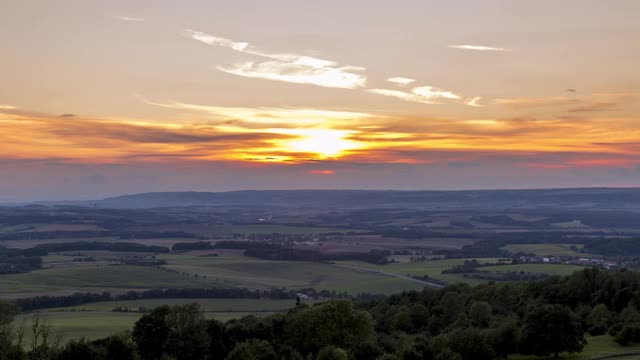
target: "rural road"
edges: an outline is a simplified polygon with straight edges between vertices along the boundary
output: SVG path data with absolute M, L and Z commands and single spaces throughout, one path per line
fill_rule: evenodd
M 443 288 L 444 286 L 440 284 L 435 283 L 417 279 L 407 276 L 395 273 L 393 273 L 371 268 L 363 267 L 348 265 L 334 264 L 337 266 L 357 270 L 366 271 L 379 274 L 405 279 L 411 281 L 428 286 L 439 288 Z

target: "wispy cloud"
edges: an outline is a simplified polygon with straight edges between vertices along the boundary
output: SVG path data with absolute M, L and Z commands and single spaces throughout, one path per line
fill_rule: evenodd
M 15 106 L 9 105 L 1 105 L 0 103 L 0 110 L 15 110 L 16 108 Z
M 219 70 L 232 74 L 245 77 L 279 81 L 301 84 L 310 84 L 324 87 L 337 88 L 344 88 L 351 89 L 364 86 L 366 81 L 365 77 L 354 72 L 364 70 L 360 68 L 348 66 L 339 68 L 333 67 L 318 67 L 278 61 L 270 61 L 257 63 L 248 61 L 246 62 L 237 63 L 230 67 L 218 67 Z
M 474 107 L 482 107 L 485 106 L 478 103 L 482 98 L 483 97 L 475 97 L 471 99 L 470 99 L 465 102 L 466 105 Z
M 201 32 L 188 29 L 184 31 L 185 36 L 189 37 L 195 40 L 197 40 L 209 45 L 213 45 L 231 48 L 233 50 L 254 54 L 258 52 L 249 48 L 249 44 L 246 42 L 236 42 L 230 39 L 215 36 Z
M 478 51 L 492 51 L 496 52 L 503 51 L 507 51 L 507 48 L 476 45 L 449 45 L 449 48 Z
M 402 85 L 406 85 L 412 83 L 416 81 L 417 80 L 409 78 L 401 77 L 390 77 L 392 78 L 388 78 L 387 81 L 393 83 Z
M 125 21 L 134 22 L 142 22 L 145 20 L 144 18 L 127 16 L 113 16 L 114 19 Z
M 386 96 L 395 97 L 406 101 L 429 104 L 435 104 L 442 100 L 457 100 L 461 98 L 461 96 L 450 91 L 440 89 L 430 86 L 414 87 L 411 92 L 387 89 L 370 89 L 366 91 L 373 93 Z
M 270 53 L 261 51 L 246 42 L 240 42 L 192 30 L 184 30 L 186 36 L 209 45 L 225 47 L 240 52 L 269 59 L 261 62 L 249 61 L 239 62 L 231 66 L 218 66 L 219 70 L 235 75 L 252 78 L 257 78 L 301 84 L 310 84 L 325 87 L 354 89 L 366 86 L 366 77 L 361 73 L 365 68 L 354 66 L 339 66 L 337 62 L 294 53 Z

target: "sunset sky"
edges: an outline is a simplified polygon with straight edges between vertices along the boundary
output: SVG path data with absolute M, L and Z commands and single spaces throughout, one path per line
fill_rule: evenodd
M 332 1 L 212 1 L 68 1 L 3 0 L 0 17 L 0 202 L 64 199 L 95 199 L 120 194 L 153 191 L 322 188 L 326 189 L 477 189 L 611 186 L 640 186 L 640 0 L 470 1 Z

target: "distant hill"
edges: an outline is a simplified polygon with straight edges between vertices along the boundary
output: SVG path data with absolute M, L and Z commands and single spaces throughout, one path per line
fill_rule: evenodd
M 158 192 L 119 196 L 95 201 L 47 203 L 40 204 L 92 206 L 103 208 L 142 208 L 165 207 L 212 206 L 288 207 L 297 208 L 309 207 L 318 208 L 367 208 L 384 207 L 441 209 L 473 209 L 540 208 L 603 209 L 640 210 L 640 188 L 577 188 L 573 189 L 493 190 L 437 191 L 343 190 L 278 190 L 215 192 Z

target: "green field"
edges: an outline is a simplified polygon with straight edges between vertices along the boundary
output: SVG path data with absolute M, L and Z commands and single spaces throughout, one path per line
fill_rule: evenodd
M 570 360 L 587 360 L 603 358 L 625 360 L 633 360 L 640 359 L 640 344 L 635 344 L 628 346 L 621 346 L 613 341 L 612 337 L 608 335 L 602 335 L 600 336 L 587 337 L 587 344 L 582 352 L 578 354 L 565 354 L 559 358 L 563 359 Z M 514 360 L 540 360 L 544 358 L 531 356 L 516 355 L 509 357 Z M 623 354 L 632 354 L 627 356 Z
M 114 293 L 131 290 L 140 290 L 160 288 L 221 287 L 239 286 L 258 289 L 285 288 L 291 289 L 310 288 L 348 293 L 354 295 L 361 293 L 389 294 L 414 289 L 420 289 L 424 286 L 411 280 L 391 276 L 385 272 L 406 276 L 428 276 L 447 283 L 465 282 L 471 284 L 482 284 L 485 280 L 465 278 L 462 274 L 442 274 L 443 270 L 462 263 L 467 259 L 444 259 L 419 262 L 398 262 L 385 265 L 377 265 L 360 262 L 340 262 L 336 264 L 309 262 L 263 260 L 241 256 L 220 256 L 216 257 L 185 254 L 164 254 L 157 257 L 168 261 L 164 267 L 177 272 L 164 271 L 153 267 L 108 264 L 102 261 L 95 263 L 68 262 L 72 257 L 53 255 L 45 258 L 45 264 L 53 267 L 26 273 L 0 276 L 0 298 L 25 297 L 48 294 L 67 294 L 75 292 L 99 292 L 108 291 Z M 513 265 L 485 267 L 481 270 L 498 272 L 517 271 L 555 275 L 568 275 L 582 267 L 557 264 L 519 264 Z M 477 261 L 495 263 L 498 259 L 488 258 Z M 366 269 L 351 268 L 338 265 L 349 265 Z
M 54 255 L 45 259 L 45 264 L 57 266 L 27 273 L 11 275 L 0 275 L 0 298 L 10 298 L 57 294 L 67 294 L 75 292 L 117 292 L 158 288 L 221 287 L 238 286 L 263 289 L 279 288 L 283 287 L 294 289 L 314 287 L 319 290 L 329 290 L 353 294 L 364 293 L 381 293 L 388 294 L 405 290 L 422 288 L 422 286 L 412 281 L 369 272 L 355 270 L 324 263 L 262 260 L 240 256 L 201 257 L 195 255 L 168 254 L 159 256 L 167 261 L 166 267 L 179 273 L 163 271 L 153 267 L 118 265 L 106 265 L 102 262 L 94 263 L 81 263 L 63 260 L 73 258 Z M 188 277 L 182 273 L 189 273 Z
M 210 313 L 243 312 L 273 312 L 286 311 L 296 305 L 296 299 L 216 299 L 205 298 L 203 299 L 152 299 L 130 300 L 123 300 L 91 303 L 70 307 L 50 309 L 49 312 L 74 310 L 77 311 L 95 311 L 108 312 L 117 307 L 127 308 L 131 310 L 137 310 L 140 306 L 149 309 L 164 305 L 182 305 L 197 302 L 205 312 Z
M 105 266 L 86 265 L 82 266 L 73 266 L 43 269 L 27 273 L 0 276 L 0 297 L 18 294 L 26 296 L 58 291 L 88 291 L 97 292 L 108 291 L 112 289 L 144 289 L 170 287 L 203 287 L 215 285 L 215 281 L 208 279 L 196 279 L 173 273 L 164 272 L 151 267 L 118 265 L 114 266 Z
M 169 255 L 167 267 L 182 272 L 195 273 L 206 276 L 210 279 L 217 279 L 223 283 L 256 288 L 286 287 L 292 289 L 311 287 L 321 290 L 332 290 L 354 294 L 365 292 L 370 293 L 381 293 L 388 294 L 405 290 L 423 288 L 419 284 L 406 280 L 378 274 L 350 269 L 324 263 L 287 261 L 275 261 L 263 260 L 245 257 L 217 258 L 183 255 L 176 257 Z
M 196 302 L 201 305 L 207 317 L 223 321 L 239 318 L 249 315 L 264 316 L 278 312 L 285 312 L 295 306 L 296 300 L 250 299 L 146 299 L 140 300 L 102 302 L 87 304 L 65 308 L 50 309 L 41 313 L 42 318 L 47 320 L 54 329 L 62 331 L 64 337 L 63 341 L 85 337 L 91 339 L 103 337 L 126 330 L 130 330 L 135 322 L 143 314 L 132 311 L 142 307 L 149 309 L 164 305 L 181 305 Z M 118 307 L 131 308 L 132 312 L 113 312 L 112 308 Z M 27 329 L 33 315 L 27 314 L 19 316 L 18 321 L 22 318 L 27 320 Z M 27 338 L 27 347 L 31 340 Z
M 131 329 L 133 325 L 142 314 L 138 313 L 118 313 L 110 312 L 61 312 L 41 313 L 41 319 L 46 319 L 53 329 L 52 339 L 57 332 L 61 332 L 63 343 L 73 339 L 83 338 L 94 339 L 108 336 L 118 332 Z M 32 314 L 25 314 L 17 317 L 17 323 L 20 323 L 23 318 L 26 319 L 25 347 L 31 347 L 32 339 L 29 329 L 31 322 Z
M 566 244 L 510 244 L 500 248 L 513 254 L 521 252 L 524 253 L 531 253 L 540 256 L 561 256 L 584 257 L 590 257 L 591 255 L 572 250 L 571 247 L 574 246 L 581 249 L 584 245 Z
M 442 260 L 434 260 L 419 262 L 401 262 L 384 265 L 375 265 L 362 262 L 355 262 L 351 261 L 339 262 L 341 264 L 355 266 L 384 271 L 401 275 L 427 275 L 431 278 L 449 283 L 464 282 L 473 285 L 487 282 L 485 280 L 469 278 L 465 278 L 462 274 L 442 274 L 442 271 L 457 265 L 463 264 L 466 259 L 444 259 Z M 506 265 L 490 266 L 479 268 L 481 271 L 496 272 L 522 271 L 532 273 L 554 275 L 569 275 L 575 271 L 583 269 L 583 266 L 559 264 L 518 264 L 514 265 Z M 494 263 L 498 262 L 498 258 L 478 258 L 477 261 L 481 263 Z
M 465 260 L 471 259 L 444 259 L 442 260 L 433 260 L 418 262 L 400 262 L 383 265 L 375 265 L 367 263 L 351 261 L 339 262 L 341 264 L 364 267 L 402 275 L 415 275 L 420 276 L 427 275 L 432 278 L 449 283 L 465 282 L 471 284 L 478 284 L 486 282 L 482 280 L 465 278 L 460 274 L 442 274 L 442 271 L 457 265 L 463 264 Z M 475 259 L 482 263 L 494 263 L 499 260 L 496 258 Z

